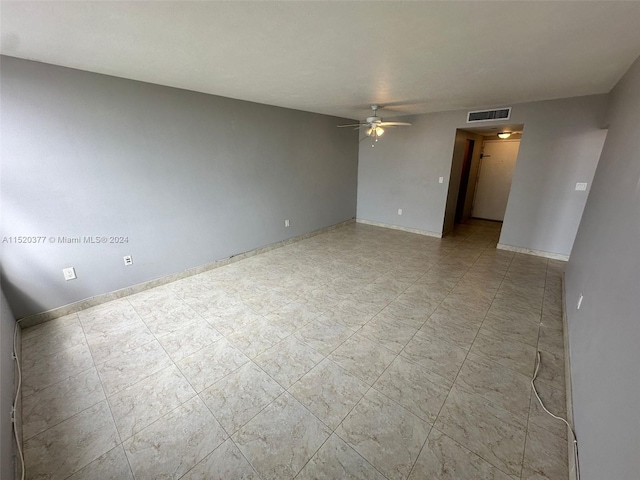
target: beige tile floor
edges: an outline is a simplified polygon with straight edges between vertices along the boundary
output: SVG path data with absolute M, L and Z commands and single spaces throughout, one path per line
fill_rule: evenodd
M 23 417 L 27 478 L 118 479 L 407 479 L 567 479 L 566 431 L 561 423 L 544 414 L 529 388 L 537 348 L 543 353 L 537 386 L 550 409 L 565 413 L 561 296 L 562 262 L 496 250 L 500 224 L 473 221 L 442 240 L 357 223 L 186 279 L 24 330 L 22 346 L 24 370 Z

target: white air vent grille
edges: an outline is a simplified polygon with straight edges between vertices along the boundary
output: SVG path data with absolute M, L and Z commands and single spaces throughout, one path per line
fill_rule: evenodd
M 471 123 L 488 121 L 499 120 L 505 120 L 510 119 L 511 107 L 505 107 L 507 108 L 502 108 L 490 110 L 474 111 L 468 112 L 467 123 Z

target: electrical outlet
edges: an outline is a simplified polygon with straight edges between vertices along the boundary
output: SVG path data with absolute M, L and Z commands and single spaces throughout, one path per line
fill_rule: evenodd
M 581 307 L 582 302 L 584 297 L 582 293 L 581 292 L 579 299 L 577 303 L 577 309 L 579 310 Z
M 126 266 L 132 265 L 132 256 L 128 255 L 123 257 L 125 267 Z
M 398 209 L 398 215 L 402 215 L 402 209 L 400 209 L 402 208 Z
M 66 281 L 72 280 L 77 278 L 76 275 L 75 271 L 73 267 L 69 267 L 64 269 L 63 270 L 63 274 Z
M 444 181 L 444 177 L 440 176 L 438 180 L 438 181 L 441 185 Z
M 285 227 L 289 227 L 290 226 L 290 222 L 288 219 L 284 221 L 284 223 Z
M 579 183 L 581 182 L 577 183 L 576 184 L 575 190 L 578 191 L 586 191 L 587 187 L 587 183 Z

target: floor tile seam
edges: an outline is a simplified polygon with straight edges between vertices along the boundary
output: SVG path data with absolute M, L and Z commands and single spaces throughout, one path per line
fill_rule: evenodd
M 102 380 L 98 373 L 105 395 L 105 399 L 109 400 L 117 396 L 122 394 L 126 391 L 134 388 L 139 386 L 143 382 L 147 381 L 151 376 L 172 368 L 176 368 L 180 374 L 183 379 L 187 382 L 195 394 L 197 394 L 197 392 L 186 377 L 175 363 L 172 360 L 172 364 L 166 366 L 147 375 L 134 383 L 123 388 L 109 395 L 107 395 L 102 384 Z
M 415 336 L 428 321 L 455 288 L 459 285 L 463 278 L 466 273 L 461 276 L 453 287 L 449 291 L 445 297 L 440 301 L 436 307 L 429 316 L 422 324 L 407 343 L 397 355 L 400 355 L 408 343 L 412 341 Z M 441 340 L 449 345 L 453 345 L 451 343 L 445 340 Z M 434 266 L 440 263 L 438 260 L 429 270 Z M 416 284 L 419 279 L 417 279 L 412 285 Z M 467 273 L 469 270 L 473 264 L 467 269 Z M 426 273 L 422 276 L 424 276 L 428 273 Z
M 152 334 L 155 340 L 159 343 L 158 337 L 150 327 L 149 323 L 147 323 L 143 317 L 138 311 L 135 306 L 130 300 L 131 296 L 123 297 L 125 299 L 126 299 L 129 304 L 136 314 L 146 327 L 148 331 Z M 180 301 L 184 303 L 182 299 L 179 299 Z M 194 312 L 196 311 L 192 309 Z M 178 298 L 177 295 L 176 298 Z M 140 347 L 135 347 L 138 348 Z
M 75 316 L 78 324 L 82 326 L 78 313 L 79 312 L 75 312 L 65 316 L 52 319 L 52 320 L 28 327 L 23 330 L 23 332 L 30 329 L 37 327 L 41 327 L 45 325 L 53 325 L 55 321 L 68 316 Z M 42 328 L 37 330 L 36 334 L 31 333 L 27 338 L 22 337 L 22 343 L 26 340 L 30 340 L 32 338 L 37 338 L 47 334 L 47 332 L 37 333 L 44 329 Z M 56 328 L 65 328 L 69 326 L 76 325 L 76 323 L 71 323 L 68 325 L 63 325 Z M 56 327 L 51 326 L 50 329 L 55 329 Z
M 167 352 L 164 346 L 161 341 L 157 338 L 155 339 L 160 345 L 173 363 L 177 365 L 177 363 L 182 361 L 187 358 L 192 356 L 210 347 L 219 341 L 223 339 L 230 343 L 226 336 L 217 330 L 215 331 L 221 335 L 221 337 L 202 347 L 192 352 L 187 355 L 180 358 L 180 359 L 176 360 Z M 216 328 L 209 324 L 212 328 Z M 235 345 L 234 348 L 238 348 Z
M 412 412 L 406 407 L 388 396 L 376 388 L 375 385 L 380 378 L 387 370 L 395 360 L 395 358 L 374 381 L 370 384 L 354 374 L 350 374 L 355 376 L 361 380 L 367 386 L 367 390 L 363 394 L 343 418 L 335 429 L 331 429 L 332 433 L 336 433 L 337 429 L 341 426 L 345 419 L 347 419 L 353 411 L 361 402 L 371 390 L 375 390 L 375 392 L 402 409 L 414 417 L 422 421 L 432 427 L 435 422 L 432 422 L 424 419 Z M 319 419 L 323 424 L 323 422 Z
M 467 393 L 481 398 L 487 403 L 493 407 L 500 410 L 504 411 L 521 419 L 527 421 L 530 413 L 529 409 L 530 407 L 532 391 L 530 387 L 527 394 L 527 406 L 526 413 L 522 414 L 516 413 L 508 409 L 504 406 L 498 404 L 494 401 L 485 397 L 484 395 L 475 392 L 470 388 L 468 388 L 460 384 L 454 383 L 455 384 L 451 387 L 455 386 Z
M 415 413 L 405 406 L 396 400 L 390 397 L 378 388 L 376 388 L 377 381 L 382 377 L 382 373 L 378 378 L 370 387 L 365 394 L 369 392 L 372 389 L 379 394 L 383 396 L 388 400 L 394 403 L 422 421 L 427 424 L 431 427 L 435 424 L 435 420 L 426 419 Z M 438 387 L 438 385 L 428 380 L 426 380 L 430 383 Z M 430 371 L 429 371 L 429 373 L 435 373 Z M 419 365 L 419 367 L 424 368 Z
M 89 351 L 92 361 L 93 366 L 96 371 L 100 385 L 102 391 L 107 405 L 113 426 L 120 444 L 122 444 L 122 439 L 120 435 L 110 403 L 108 399 L 107 392 L 104 382 L 97 365 L 95 361 L 94 353 L 92 351 L 87 338 L 85 327 L 81 321 L 81 326 L 87 347 Z M 104 362 L 99 365 L 102 365 L 107 362 Z
M 496 465 L 491 461 L 482 456 L 480 453 L 467 447 L 454 438 L 446 434 L 436 427 L 436 424 L 439 419 L 441 411 L 448 399 L 448 395 L 441 408 L 433 428 L 439 431 L 473 454 L 480 458 L 501 472 L 509 476 L 513 476 L 513 474 L 505 472 L 504 470 Z M 494 408 L 496 408 L 505 412 L 513 415 L 521 419 L 524 419 L 524 417 L 513 413 L 503 408 L 488 400 L 484 397 L 475 393 L 470 392 L 458 385 L 458 388 L 460 388 L 467 393 L 478 397 L 483 401 L 487 403 Z M 528 413 L 527 416 L 527 426 L 524 433 L 525 437 L 525 444 L 523 447 L 523 460 L 526 446 L 526 437 L 528 429 Z M 518 478 L 521 478 L 523 461 L 521 464 L 521 472 Z M 456 385 L 455 381 L 451 389 Z
M 297 300 L 298 296 L 296 296 L 296 299 L 291 300 L 285 303 L 279 305 L 275 308 L 264 313 L 263 314 L 264 310 L 259 311 L 254 308 L 250 305 L 246 304 L 245 305 L 255 313 L 263 317 L 272 313 L 283 307 L 284 307 L 292 303 L 296 300 Z
M 229 438 L 242 428 L 257 416 L 265 409 L 285 393 L 288 393 L 293 396 L 285 386 L 280 383 L 258 364 L 253 359 L 249 359 L 249 362 L 247 362 L 218 380 L 212 384 L 204 388 L 201 392 L 197 392 L 196 395 L 199 396 L 205 405 L 209 409 L 223 429 L 229 436 Z M 205 390 L 207 390 L 239 370 L 241 368 L 248 364 L 246 363 L 250 363 L 266 375 L 283 390 L 264 406 L 253 416 L 234 432 L 230 434 L 227 431 L 222 425 L 215 414 L 209 407 L 204 398 L 200 397 Z M 294 382 L 295 385 L 308 371 Z M 312 367 L 313 370 L 322 360 Z M 296 401 L 300 403 L 296 397 Z
M 343 345 L 349 339 L 358 332 L 359 332 L 362 327 L 355 331 L 350 328 L 343 326 L 345 328 L 350 332 L 351 332 L 349 336 L 345 338 L 342 342 L 329 352 L 326 355 L 320 352 L 303 340 L 300 340 L 297 336 L 296 339 L 303 343 L 313 350 L 321 355 L 325 358 L 327 358 Z M 323 324 L 326 326 L 331 326 L 329 325 Z
M 224 443 L 228 441 L 232 442 L 233 444 L 238 450 L 242 456 L 247 462 L 255 473 L 257 474 L 259 479 L 261 479 L 254 467 L 244 455 L 244 454 L 237 446 L 229 435 L 227 438 L 206 455 L 179 478 L 181 479 L 185 478 L 188 474 L 194 470 L 200 465 L 204 463 L 206 459 L 220 448 L 221 448 Z
M 473 352 L 474 354 L 479 356 L 486 360 L 496 364 L 511 371 L 520 375 L 527 376 L 529 379 L 530 377 L 515 369 L 510 366 L 501 363 L 496 361 L 481 353 L 477 353 Z M 512 343 L 519 343 L 523 345 L 535 348 L 537 348 L 523 342 L 516 341 Z M 481 331 L 478 330 L 478 334 L 476 334 L 476 340 Z M 481 336 L 486 337 L 487 335 L 483 333 Z M 471 348 L 470 346 L 469 352 L 471 352 Z M 475 338 L 474 341 L 475 344 Z M 466 362 L 466 357 L 465 360 Z M 545 383 L 547 382 L 542 382 Z
M 94 407 L 100 403 L 107 400 L 106 396 L 99 400 L 67 417 L 52 424 L 51 424 L 44 429 L 28 437 L 23 435 L 22 442 L 24 444 L 33 439 L 37 437 L 55 427 L 60 425 L 66 421 L 71 419 Z
M 236 447 L 258 475 L 258 477 L 261 477 L 256 468 L 244 454 L 233 438 L 237 433 L 259 415 L 279 398 L 286 394 L 287 394 L 305 410 L 309 414 L 319 422 L 324 427 L 331 432 L 318 448 L 314 451 L 305 464 L 296 474 L 294 478 L 297 477 L 307 464 L 317 453 L 335 431 L 321 420 L 312 412 L 294 395 L 285 388 L 283 392 L 282 392 L 266 405 L 255 415 L 251 419 L 246 422 L 232 434 L 228 436 L 228 439 L 232 441 Z M 214 413 L 214 417 L 218 420 Z
M 78 343 L 78 344 L 58 349 L 58 348 L 52 353 L 45 355 L 38 355 L 38 360 L 46 359 L 55 356 L 53 355 L 58 355 L 72 349 L 82 345 L 82 343 Z M 21 360 L 21 365 L 23 372 L 23 377 L 28 376 L 30 371 L 33 367 L 37 367 L 38 363 L 36 363 L 32 366 L 28 366 L 23 365 L 24 361 L 25 360 Z M 83 330 L 84 340 L 84 344 L 89 348 L 89 344 Z
M 95 361 L 95 357 L 92 348 L 92 344 L 87 341 L 87 346 L 92 356 L 93 361 L 96 368 L 105 364 L 112 361 L 120 356 L 120 355 L 132 352 L 151 343 L 156 342 L 160 343 L 157 336 L 147 328 L 149 332 L 153 337 L 153 338 L 138 345 L 127 348 L 119 351 L 119 355 L 113 358 L 107 358 L 106 360 L 102 360 L 98 362 Z
M 408 343 L 410 343 L 413 339 L 419 330 L 420 329 L 418 329 L 405 344 L 397 355 L 400 355 Z M 398 295 L 388 304 L 384 307 L 368 322 L 367 323 L 374 320 L 385 308 L 387 308 L 390 303 L 391 303 L 401 295 Z M 434 309 L 434 313 L 437 309 L 440 305 L 441 305 L 444 300 L 444 299 L 439 302 L 437 307 Z M 459 280 L 449 292 L 455 288 L 459 282 Z M 420 279 L 417 279 L 411 286 L 415 285 L 418 281 Z M 427 274 L 426 272 L 423 276 Z M 426 322 L 428 319 L 424 321 Z M 380 342 L 375 342 L 378 343 Z M 429 270 L 431 270 L 430 268 Z M 422 278 L 421 276 L 420 278 Z M 445 298 L 446 300 L 446 297 Z M 433 312 L 432 313 L 433 315 Z M 430 316 L 429 317 L 430 319 Z M 424 326 L 424 323 L 423 324 Z
M 341 437 L 338 431 L 337 431 L 344 421 L 344 420 L 348 418 L 356 407 L 369 392 L 373 388 L 372 385 L 369 389 L 347 414 L 336 428 L 332 433 L 334 434 L 360 456 L 365 462 L 373 467 L 383 478 L 388 480 L 389 478 L 374 465 L 356 450 L 356 448 L 352 447 L 347 440 Z M 400 406 L 402 408 L 408 411 L 405 407 L 403 407 L 387 397 L 385 394 L 384 397 Z M 426 422 L 429 426 L 429 433 L 434 426 L 428 422 Z M 377 393 L 381 394 L 382 393 L 376 390 Z M 418 454 L 416 461 L 419 456 Z M 409 412 L 410 414 L 413 412 Z M 413 470 L 413 464 L 412 467 Z
M 561 391 L 564 389 L 559 388 L 556 386 L 543 379 L 536 378 L 536 383 L 542 383 L 547 387 L 549 387 L 559 391 Z
M 304 469 L 307 465 L 315 456 L 322 448 L 326 442 L 330 439 L 333 434 L 333 431 L 332 434 L 327 437 L 322 443 L 316 452 L 310 457 L 309 458 L 302 467 L 296 474 L 293 479 L 293 480 L 297 479 L 300 474 Z
M 501 332 L 494 330 L 490 327 L 484 327 L 484 321 L 477 333 L 476 338 L 479 336 L 486 339 L 492 336 L 486 333 L 487 332 L 482 332 L 482 329 L 485 328 L 491 332 L 498 335 L 506 337 L 513 334 L 511 333 L 505 334 Z M 518 344 L 534 348 L 537 350 L 537 345 L 538 341 L 536 341 L 536 346 L 530 344 L 523 341 L 519 340 L 508 339 L 508 343 Z M 533 325 L 539 325 L 532 322 L 530 323 Z M 509 366 L 505 368 L 510 368 Z M 475 343 L 475 338 L 474 341 Z M 495 362 L 498 363 L 500 362 Z
M 121 352 L 121 354 L 129 353 L 151 344 L 155 342 L 161 347 L 169 360 L 173 363 L 175 363 L 171 357 L 166 351 L 161 343 L 155 335 L 151 332 L 154 338 L 148 341 L 130 349 Z M 102 385 L 104 389 L 104 383 L 100 374 L 100 368 L 106 364 L 111 362 L 115 359 L 110 359 L 96 363 L 90 346 L 88 346 L 90 354 L 92 357 L 93 364 L 97 371 Z M 163 369 L 160 369 L 147 374 L 144 378 L 137 381 L 133 384 L 125 387 L 115 392 L 112 392 L 111 396 L 124 390 L 134 385 L 147 378 L 151 375 Z
M 419 368 L 428 372 L 431 374 L 441 378 L 447 384 L 452 385 L 446 388 L 450 389 L 454 384 L 448 380 L 442 375 L 435 372 L 429 368 L 413 360 L 407 356 L 403 355 L 404 347 L 398 355 L 397 353 L 397 357 L 401 357 L 405 361 Z M 429 382 L 438 385 L 433 382 Z M 380 376 L 376 381 L 379 380 Z
M 81 414 L 94 407 L 100 403 L 105 402 L 109 411 L 110 416 L 114 430 L 117 436 L 116 445 L 105 452 L 93 458 L 84 464 L 79 466 L 65 478 L 68 478 L 74 475 L 113 449 L 123 445 L 123 442 L 121 438 L 114 419 L 110 405 L 106 396 L 103 399 L 69 417 L 53 426 L 50 427 L 36 435 L 33 436 L 28 439 L 23 439 L 23 444 L 42 434 L 54 427 L 59 425 Z M 133 472 L 127 457 L 127 461 L 130 469 Z M 28 466 L 25 463 L 25 472 Z
M 317 415 L 308 408 L 302 401 L 298 399 L 296 395 L 288 389 L 282 393 L 287 393 L 295 399 L 299 403 L 304 407 L 306 411 L 310 414 L 319 422 L 331 432 L 330 437 L 339 427 L 342 423 L 349 415 L 358 403 L 359 404 L 362 399 L 370 389 L 370 386 L 365 393 L 358 399 L 354 405 L 349 411 L 341 420 L 335 428 L 330 426 Z M 298 383 L 304 376 L 293 383 L 289 388 Z
M 505 318 L 500 315 L 495 313 L 495 311 L 493 312 L 487 311 L 486 315 L 485 313 L 485 318 L 487 317 L 498 318 L 498 319 L 506 321 L 511 322 L 512 320 Z M 540 320 L 532 321 L 526 318 L 521 317 L 519 313 L 518 318 L 518 319 L 529 324 L 533 324 L 540 325 L 542 316 L 540 316 Z
M 506 472 L 501 468 L 497 466 L 487 459 L 482 455 L 470 449 L 448 434 L 437 428 L 434 423 L 434 425 L 429 435 L 430 436 L 434 430 L 438 432 L 442 435 L 446 437 L 451 441 L 452 441 L 462 448 L 462 449 L 479 458 L 497 470 L 509 477 L 513 477 L 513 474 Z M 428 441 L 428 436 L 425 445 Z M 520 476 L 517 477 L 520 478 Z
M 235 430 L 233 432 L 229 432 L 223 425 L 216 414 L 201 395 L 204 391 L 196 394 L 206 407 L 213 416 L 224 432 L 228 439 L 230 439 L 237 433 L 241 430 L 254 419 L 259 415 L 267 408 L 271 405 L 279 398 L 286 393 L 290 393 L 285 389 L 279 384 L 278 384 L 282 389 L 282 391 L 258 410 L 250 419 L 246 421 Z M 300 402 L 296 398 L 296 401 Z
M 528 432 L 528 428 L 530 416 L 531 398 L 531 389 L 529 395 L 529 408 L 526 415 L 526 425 L 524 433 L 525 437 L 525 441 L 523 447 L 522 453 L 522 457 L 519 477 L 521 478 L 524 467 L 524 460 L 526 449 L 527 438 Z M 513 259 L 515 259 L 515 255 L 514 255 L 507 270 L 507 274 L 513 263 Z M 505 276 L 499 287 L 498 292 L 502 284 L 506 278 L 506 273 Z M 484 321 L 486 320 L 486 314 L 484 318 L 480 328 L 484 325 Z M 478 330 L 479 335 L 480 330 Z M 509 368 L 508 366 L 504 368 Z M 490 401 L 489 403 L 493 405 Z M 475 344 L 475 338 L 474 341 Z M 539 331 L 538 334 L 539 336 Z M 476 337 L 477 339 L 477 334 Z
M 133 438 L 142 432 L 154 425 L 162 423 L 165 419 L 168 416 L 174 412 L 178 409 L 182 407 L 187 403 L 199 396 L 194 390 L 194 394 L 184 401 L 172 407 L 164 413 L 146 425 L 142 428 L 138 430 L 124 438 L 122 437 L 116 423 L 116 429 L 121 439 L 120 444 L 122 444 L 124 449 L 124 443 Z M 126 448 L 125 451 L 126 454 Z
M 559 435 L 553 431 L 541 424 L 537 422 L 533 421 L 530 420 L 528 427 L 529 430 L 529 425 L 531 425 L 535 427 L 544 430 L 546 434 L 547 433 L 553 436 L 566 444 L 567 440 L 566 436 L 563 436 Z M 566 430 L 566 425 L 563 423 L 557 423 L 563 425 Z M 537 400 L 533 400 L 532 403 L 537 403 Z
M 215 330 L 219 334 L 225 336 L 213 325 L 212 325 L 210 321 L 199 311 L 191 306 L 186 300 L 182 299 L 180 299 L 183 303 L 189 307 L 197 316 L 199 318 L 205 322 Z M 172 332 L 168 334 L 166 335 L 168 335 L 176 332 Z M 156 338 L 158 338 L 157 335 Z
M 435 420 L 432 425 L 431 425 L 428 433 L 424 441 L 421 446 L 415 461 L 413 463 L 409 472 L 409 473 L 406 478 L 408 480 L 411 476 L 417 464 L 421 454 L 429 440 L 429 438 L 431 434 L 435 428 Z
M 94 365 L 95 367 L 95 363 L 94 361 Z M 415 282 L 414 281 L 414 283 L 415 283 Z M 136 312 L 137 314 L 137 311 Z M 196 313 L 197 313 L 197 312 L 196 311 Z M 215 327 L 214 326 L 214 328 L 215 328 Z M 157 337 L 156 336 L 156 338 L 157 338 Z M 344 342 L 343 341 L 343 343 L 344 343 Z M 325 356 L 325 358 L 326 358 L 326 357 Z M 174 363 L 175 363 L 175 362 L 174 361 Z M 387 398 L 388 398 L 388 397 L 387 396 Z M 403 406 L 403 408 L 404 408 L 404 407 Z
M 309 325 L 309 324 L 313 322 L 308 322 L 308 323 L 292 332 L 287 338 L 293 336 L 299 342 L 305 345 L 305 346 L 324 358 L 327 358 L 333 351 L 326 355 L 320 352 L 308 343 L 306 341 L 302 340 L 295 335 L 295 333 Z M 256 358 L 265 353 L 272 348 L 273 348 L 286 339 L 284 339 L 277 343 L 254 358 Z M 344 341 L 339 345 L 341 346 Z
M 530 419 L 531 405 L 533 401 L 532 395 L 530 395 L 529 408 L 527 417 L 527 421 L 525 433 L 525 437 L 524 446 L 522 454 L 521 467 L 520 473 L 520 477 L 521 479 L 524 471 L 524 465 L 526 454 L 528 440 L 529 428 Z
M 181 374 L 191 387 L 196 393 L 198 395 L 215 384 L 232 374 L 250 362 L 256 365 L 250 357 L 237 347 L 227 340 L 227 341 L 231 346 L 239 351 L 247 358 L 247 361 L 238 366 L 232 370 L 228 372 L 218 379 L 212 383 L 206 385 L 199 391 L 194 386 L 188 377 L 180 367 L 177 362 L 174 362 L 171 358 L 171 360 L 175 367 L 179 370 Z M 199 350 L 198 352 L 203 350 L 211 346 L 212 344 Z M 213 343 L 217 343 L 217 341 Z
M 137 478 L 131 464 L 127 450 L 124 446 L 124 443 L 131 439 L 140 433 L 149 428 L 153 425 L 158 424 L 168 416 L 188 402 L 193 400 L 194 398 L 198 398 L 205 406 L 210 412 L 210 410 L 204 401 L 199 396 L 197 393 L 188 399 L 171 409 L 161 416 L 140 430 L 134 433 L 125 439 L 121 441 L 119 445 L 122 446 L 126 458 L 133 477 L 135 480 Z M 227 437 L 217 446 L 210 452 L 205 455 L 201 461 L 196 463 L 193 467 L 183 474 L 180 478 L 182 478 L 196 466 L 204 460 L 227 440 L 231 438 L 228 434 Z M 213 417 L 226 435 L 227 433 L 215 416 Z
M 486 318 L 486 312 L 484 317 L 479 329 L 474 338 L 468 350 L 462 363 L 461 364 L 448 392 L 446 397 L 441 407 L 438 412 L 434 425 L 436 424 L 445 405 L 448 400 L 452 390 L 456 383 L 458 377 L 464 365 L 467 360 L 469 354 L 477 337 L 478 333 L 482 327 L 482 324 L 484 324 L 484 318 Z M 503 283 L 501 281 L 500 285 Z
M 72 378 L 87 372 L 93 368 L 97 373 L 97 368 L 92 359 L 92 364 L 88 367 L 78 371 L 71 374 L 65 374 L 64 378 L 61 379 L 38 390 L 34 390 L 34 391 L 26 395 L 21 396 L 22 401 L 28 398 L 43 392 L 43 391 L 58 385 Z M 22 376 L 22 385 L 24 388 L 24 380 L 25 376 L 23 371 Z
M 155 340 L 168 358 L 173 366 L 177 368 L 181 375 L 189 385 L 198 397 L 201 392 L 196 389 L 185 373 L 180 367 L 177 360 L 176 362 L 172 357 L 167 351 L 165 347 L 162 343 L 152 331 L 152 335 L 154 335 Z M 210 344 L 206 346 L 201 348 L 187 356 L 182 358 L 181 361 L 202 351 L 206 348 L 208 348 L 212 345 L 216 343 L 223 338 L 230 343 L 223 334 L 222 338 L 216 340 Z M 239 368 L 244 365 L 244 363 L 232 371 L 228 373 L 225 377 L 231 373 L 235 372 Z M 158 372 L 153 372 L 147 376 L 143 379 L 145 380 L 150 377 L 154 373 Z M 203 391 L 211 385 L 205 387 L 201 390 Z M 252 360 L 242 352 L 250 361 Z M 238 348 L 235 345 L 234 348 Z M 117 391 L 113 394 L 118 393 Z M 212 328 L 216 328 L 212 326 Z M 138 383 L 140 382 L 136 382 L 136 384 Z M 122 389 L 122 391 L 126 389 Z M 220 333 L 222 332 L 217 332 Z M 164 367 L 167 368 L 169 367 Z
M 228 337 L 234 334 L 238 332 L 236 331 L 232 332 L 229 336 L 222 334 L 224 339 L 228 342 L 235 348 L 242 352 L 245 356 L 252 360 L 262 354 L 282 341 L 286 340 L 286 339 L 295 334 L 296 330 L 290 333 L 276 326 L 280 330 L 284 333 L 286 333 L 286 335 L 272 345 L 263 350 L 260 351 L 252 357 L 246 352 L 232 339 Z M 221 339 L 216 340 L 216 341 L 209 345 L 210 347 L 214 343 Z M 269 323 L 268 319 L 264 319 L 265 321 Z
M 52 332 L 45 332 L 36 336 L 30 336 L 27 338 L 22 338 L 21 342 L 21 346 L 24 353 L 25 349 L 25 346 L 28 348 L 34 348 L 39 346 L 37 345 L 25 345 L 27 343 L 37 343 L 36 340 L 42 338 L 46 337 L 50 338 L 55 335 L 61 334 L 63 329 L 70 329 L 78 326 L 82 327 L 81 323 L 78 320 L 78 323 L 58 327 L 54 328 Z M 68 337 L 68 334 L 62 334 L 62 337 Z M 63 349 L 59 350 L 56 350 L 56 352 L 65 350 Z M 65 348 L 74 348 L 72 346 Z M 38 352 L 40 357 L 41 352 Z

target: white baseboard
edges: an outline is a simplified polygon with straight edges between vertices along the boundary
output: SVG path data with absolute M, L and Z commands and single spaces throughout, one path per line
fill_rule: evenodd
M 442 238 L 442 233 L 439 233 L 423 230 L 406 227 L 395 225 L 378 222 L 357 218 L 356 221 L 358 223 L 380 227 L 408 232 L 437 238 Z
M 568 331 L 565 282 L 563 273 L 562 280 L 562 304 L 563 330 L 565 369 L 565 391 L 567 419 L 570 425 L 574 425 L 573 418 L 572 386 L 571 377 L 570 350 Z M 568 462 L 569 480 L 577 480 L 577 472 L 575 462 L 575 446 L 570 429 L 567 426 L 568 458 Z
M 551 252 L 536 250 L 508 245 L 499 243 L 497 246 L 497 249 L 532 255 L 558 260 L 567 261 L 569 260 L 569 255 L 560 254 Z

